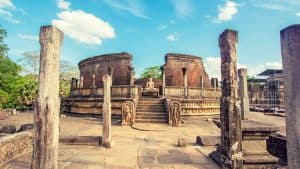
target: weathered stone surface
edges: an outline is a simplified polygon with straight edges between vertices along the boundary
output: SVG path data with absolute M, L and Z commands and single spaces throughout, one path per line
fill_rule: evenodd
M 89 88 L 93 86 L 93 73 L 95 76 L 95 86 L 103 86 L 103 82 L 102 79 L 103 75 L 108 73 L 108 67 L 112 68 L 114 69 L 112 73 L 112 84 L 115 85 L 128 85 L 130 84 L 131 74 L 130 70 L 131 66 L 132 57 L 133 56 L 128 53 L 115 53 L 111 54 L 108 54 L 96 56 L 89 58 L 80 61 L 78 65 L 80 70 L 80 76 L 83 77 L 82 87 L 85 88 Z
M 127 124 L 133 124 L 135 119 L 136 113 L 135 104 L 131 101 L 125 101 L 122 105 L 122 110 L 121 108 L 122 116 L 122 125 Z
M 196 144 L 203 146 L 215 146 L 220 145 L 220 143 L 221 137 L 219 136 L 197 136 L 196 139 Z
M 243 68 L 242 68 L 238 70 L 239 82 L 239 93 L 241 101 L 241 111 L 242 115 L 241 116 L 242 120 L 244 120 L 246 115 L 248 115 L 249 111 L 249 100 L 248 93 L 247 76 L 247 69 Z
M 166 54 L 165 59 L 166 64 L 165 65 L 165 70 L 166 86 L 183 86 L 184 82 L 184 79 L 182 75 L 182 68 L 186 67 L 187 69 L 188 67 L 187 74 L 187 85 L 190 87 L 201 87 L 201 75 L 203 78 L 204 87 L 210 87 L 210 82 L 208 76 L 206 72 L 201 58 L 196 56 L 187 55 L 181 54 L 176 54 L 168 53 L 170 54 Z
M 11 134 L 16 132 L 16 128 L 15 125 L 7 125 L 0 127 L 0 133 L 10 133 Z
M 178 147 L 186 147 L 186 143 L 185 139 L 181 138 L 179 139 L 178 140 Z
M 293 25 L 286 28 L 281 31 L 281 47 L 283 67 L 284 81 L 285 92 L 286 114 L 286 126 L 288 161 L 288 167 L 291 169 L 296 169 L 300 168 L 300 110 L 300 106 L 299 102 L 300 98 L 300 77 L 299 79 L 300 70 L 300 24 L 296 25 Z
M 39 87 L 36 106 L 36 111 L 34 115 L 34 120 L 35 124 L 34 131 L 35 135 L 33 156 L 32 163 L 32 169 L 56 169 L 58 162 L 58 154 L 59 132 L 59 114 L 60 110 L 59 87 L 59 75 L 60 53 L 60 49 L 62 44 L 63 38 L 63 32 L 56 28 L 52 26 L 42 26 L 40 30 L 40 42 L 41 46 L 40 59 Z
M 102 144 L 102 137 L 100 136 L 70 136 L 66 137 L 61 137 L 59 140 L 60 143 L 75 145 L 83 145 L 98 146 Z
M 7 162 L 16 158 L 32 151 L 33 147 L 32 142 L 33 144 L 33 136 L 32 132 L 26 131 L 27 132 L 23 132 L 12 134 L 6 136 L 0 137 L 0 166 Z
M 225 167 L 235 169 L 242 168 L 242 140 L 241 121 L 240 104 L 238 100 L 238 94 L 237 71 L 237 50 L 238 36 L 238 32 L 233 30 L 226 30 L 219 36 L 219 45 L 221 52 L 221 67 L 222 87 L 221 110 L 221 114 L 220 118 L 221 122 L 221 153 L 225 158 L 222 165 Z
M 168 109 L 169 115 L 169 125 L 174 126 L 179 126 L 181 121 L 181 107 L 179 102 L 170 102 L 169 107 L 168 105 L 169 111 Z
M 279 158 L 279 164 L 282 165 L 287 165 L 287 144 L 286 137 L 275 135 L 273 136 L 269 136 L 269 138 L 267 140 L 267 149 L 269 153 Z
M 104 90 L 103 107 L 103 136 L 102 145 L 105 147 L 109 148 L 112 146 L 111 121 L 111 77 L 107 74 L 106 73 L 103 77 L 103 81 L 104 85 L 103 90 Z
M 34 128 L 34 124 L 25 124 L 21 125 L 20 129 L 17 131 L 19 132 L 33 129 Z

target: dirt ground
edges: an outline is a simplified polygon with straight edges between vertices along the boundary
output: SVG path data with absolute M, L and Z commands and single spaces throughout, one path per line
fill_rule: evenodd
M 217 169 L 219 168 L 207 155 L 215 149 L 215 147 L 202 147 L 195 144 L 196 136 L 203 135 L 220 135 L 220 130 L 211 120 L 206 117 L 204 118 L 194 118 L 185 121 L 181 127 L 171 127 L 166 124 L 151 124 L 145 125 L 141 124 L 136 127 L 156 131 L 143 131 L 135 129 L 129 126 L 120 126 L 119 120 L 113 120 L 112 133 L 112 137 L 115 143 L 114 147 L 109 149 L 98 146 L 75 145 L 59 144 L 59 169 L 100 169 L 104 168 L 111 169 L 147 168 L 152 169 L 156 168 L 179 169 Z M 60 119 L 60 133 L 61 137 L 68 136 L 102 136 L 102 130 L 101 119 L 93 118 L 73 117 L 67 116 Z M 282 133 L 284 133 L 285 123 L 284 117 L 268 116 L 262 113 L 252 112 L 247 118 L 253 120 L 266 123 L 280 127 Z M 15 124 L 18 128 L 21 124 L 32 123 L 33 113 L 21 113 L 11 116 L 4 120 L 0 121 L 0 125 Z M 31 153 L 24 156 L 10 162 L 3 168 L 8 169 L 30 169 Z M 185 147 L 177 147 L 177 140 L 183 138 L 188 145 Z

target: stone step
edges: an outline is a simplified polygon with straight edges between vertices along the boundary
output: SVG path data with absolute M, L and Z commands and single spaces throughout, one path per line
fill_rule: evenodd
M 165 119 L 137 119 L 136 118 L 135 123 L 166 123 L 169 122 Z
M 164 120 L 168 118 L 165 116 L 136 116 L 136 119 L 163 119 Z
M 139 114 L 151 114 L 149 115 L 154 114 L 166 114 L 166 112 L 164 111 L 138 111 L 136 112 L 137 116 Z
M 165 109 L 155 108 L 144 108 L 142 109 L 136 109 L 137 112 L 165 112 L 166 110 Z
M 139 105 L 138 104 L 137 109 L 140 108 L 165 108 L 165 105 Z

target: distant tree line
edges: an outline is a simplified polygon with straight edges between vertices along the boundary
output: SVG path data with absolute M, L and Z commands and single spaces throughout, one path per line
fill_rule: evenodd
M 8 53 L 9 48 L 7 46 L 4 42 L 7 32 L 0 25 L 0 108 L 14 108 L 31 107 L 34 105 L 37 93 L 38 80 L 39 62 L 39 51 L 32 51 L 24 52 L 22 59 L 18 60 L 19 63 L 22 63 L 20 65 L 16 63 L 9 58 Z M 71 64 L 67 61 L 61 60 L 60 79 L 60 96 L 65 97 L 69 95 L 70 87 L 70 80 L 72 76 L 78 78 L 79 74 L 77 67 Z

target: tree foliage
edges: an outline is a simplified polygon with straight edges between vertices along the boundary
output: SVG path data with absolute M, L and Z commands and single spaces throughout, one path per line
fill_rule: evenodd
M 36 100 L 38 83 L 38 76 L 39 62 L 40 56 L 38 51 L 29 51 L 23 53 L 23 58 L 20 60 L 22 67 L 14 62 L 7 56 L 8 48 L 4 41 L 7 34 L 5 30 L 0 26 L 0 108 L 12 108 L 25 107 L 32 106 Z M 66 61 L 61 61 L 60 74 L 60 96 L 68 96 L 70 91 L 70 80 L 72 77 L 79 78 L 79 73 L 77 67 Z
M 151 67 L 146 67 L 142 73 L 140 77 L 141 78 L 157 78 L 161 79 L 162 78 L 161 69 L 160 71 L 160 66 L 149 66 Z

